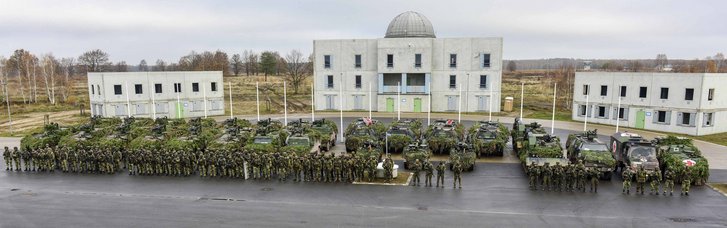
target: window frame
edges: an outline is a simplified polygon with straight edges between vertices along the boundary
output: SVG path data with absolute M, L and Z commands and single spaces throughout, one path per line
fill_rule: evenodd
M 627 93 L 627 86 L 620 86 L 620 92 L 619 90 L 620 96 L 621 97 L 626 97 Z
M 713 127 L 714 125 L 714 113 L 712 112 L 708 112 L 710 113 L 703 113 L 703 121 L 702 126 L 705 127 Z
M 694 88 L 685 88 L 685 98 L 683 98 L 687 101 L 693 101 L 694 99 Z
M 211 87 L 211 92 L 217 92 L 217 84 L 216 82 L 212 82 L 210 83 Z
M 355 54 L 354 57 L 354 68 L 361 68 L 362 66 L 362 55 L 360 54 Z
M 199 87 L 199 83 L 197 82 L 193 82 L 191 86 L 192 86 L 192 92 L 199 92 L 200 88 Z
M 138 94 L 143 94 L 143 85 L 141 84 L 135 84 L 134 87 L 135 94 L 140 95 Z
M 360 89 L 362 88 L 362 76 L 360 75 L 355 75 L 355 88 Z
M 326 69 L 330 69 L 332 64 L 330 63 L 332 62 L 331 59 L 331 55 L 324 55 L 324 68 Z
M 660 99 L 664 100 L 668 100 L 669 96 L 669 88 L 667 87 L 661 87 L 660 90 Z
M 588 84 L 583 84 L 582 91 L 583 95 L 589 95 L 590 91 L 590 85 Z
M 94 85 L 89 86 L 91 87 L 91 94 L 94 95 L 95 95 L 95 90 Z
M 175 93 L 182 93 L 182 88 L 181 84 L 183 83 L 174 83 L 174 89 Z
M 333 89 L 335 85 L 334 82 L 335 84 L 334 80 L 333 75 L 327 75 L 326 84 L 326 88 L 331 89 Z
M 450 75 L 449 80 L 449 89 L 454 89 L 458 88 L 456 86 L 456 82 L 457 80 L 456 75 Z
M 123 95 L 123 90 L 121 85 L 119 84 L 115 84 L 114 86 L 113 84 L 114 91 L 114 95 Z
M 715 88 L 710 88 L 709 87 L 708 92 L 707 100 L 710 101 L 714 100 Z
M 449 62 L 449 67 L 452 68 L 456 68 L 457 66 L 457 54 L 455 53 L 450 53 Z
M 648 98 L 648 87 L 644 86 L 641 86 L 639 89 L 639 98 Z
M 608 86 L 606 85 L 601 85 L 600 90 L 600 95 L 603 96 L 607 96 L 608 94 Z
M 154 87 L 155 85 L 154 90 L 156 94 L 160 94 L 163 93 L 163 87 L 162 83 L 156 83 L 155 82 Z
M 488 75 L 480 75 L 479 88 L 482 89 L 488 89 Z M 483 81 L 484 78 L 484 83 Z
M 482 65 L 483 68 L 490 68 L 491 66 L 491 54 L 489 53 L 483 53 L 482 56 L 483 60 L 482 61 L 483 64 Z
M 421 68 L 422 64 L 422 55 L 420 53 L 416 53 L 415 56 L 414 63 L 414 67 L 417 68 Z
M 394 55 L 392 54 L 387 54 L 387 61 L 386 63 L 388 68 L 393 68 L 394 66 Z

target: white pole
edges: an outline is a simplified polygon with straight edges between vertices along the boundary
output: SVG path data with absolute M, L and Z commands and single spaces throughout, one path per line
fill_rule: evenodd
M 428 97 L 428 105 L 427 122 L 427 126 L 431 124 L 430 122 L 431 118 L 431 111 L 432 107 L 431 96 L 432 91 L 431 90 L 431 81 L 428 86 L 429 88 L 428 87 L 429 92 Z
M 287 92 L 286 81 L 284 81 L 284 113 L 284 126 L 287 126 Z
M 257 114 L 257 120 L 259 123 L 260 119 L 260 110 L 259 93 L 259 82 L 256 82 L 256 98 Z
M 176 106 L 178 118 L 181 118 L 181 109 L 180 96 L 180 92 L 177 92 L 177 106 Z
M 230 114 L 230 118 L 232 119 L 234 115 L 233 114 L 233 106 L 232 93 L 232 89 L 231 82 L 228 82 L 229 88 L 229 96 Z
M 524 82 L 521 82 L 521 94 L 520 111 L 520 119 L 522 122 L 523 116 L 523 112 L 524 96 Z
M 589 112 L 588 114 L 589 105 L 589 101 L 590 87 L 589 85 L 589 91 L 587 93 L 586 98 L 585 115 L 584 123 L 583 128 L 584 133 L 587 129 L 587 124 Z
M 398 85 L 397 102 L 397 120 L 400 120 L 401 108 L 401 97 L 400 99 L 401 91 L 401 82 L 399 82 Z
M 314 84 L 316 83 L 312 83 L 311 86 L 311 122 L 315 121 L 315 105 L 314 90 Z
M 555 114 L 556 110 L 556 103 L 557 83 L 558 82 L 554 83 L 553 107 L 551 123 L 551 135 L 555 134 L 554 133 Z
M 203 95 L 204 114 L 204 118 L 207 118 L 208 117 L 207 110 L 207 103 L 206 92 L 206 88 L 203 83 L 202 85 Z
M 489 114 L 488 121 L 492 121 L 492 108 L 493 94 L 492 87 L 490 87 L 490 91 L 489 91 L 490 93 L 489 100 L 488 104 L 489 102 Z
M 369 113 L 368 118 L 371 119 L 372 117 L 372 94 L 371 85 L 370 82 L 368 86 L 369 90 Z
M 129 94 L 130 92 L 128 88 L 128 82 L 125 82 L 126 92 L 127 108 L 127 116 L 130 117 L 131 117 L 130 106 L 130 101 Z
M 616 123 L 616 132 L 619 132 L 620 117 L 621 113 L 620 109 L 621 101 L 620 93 L 619 92 L 618 96 L 617 113 L 615 117 Z
M 155 93 L 154 89 L 150 89 L 150 91 L 152 99 L 152 115 L 153 119 L 156 119 L 156 114 L 155 97 Z
M 339 88 L 340 102 L 339 106 L 340 118 L 340 133 L 339 142 L 343 143 L 344 142 L 343 135 L 343 81 L 343 73 L 340 73 L 340 79 Z
M 458 122 L 461 123 L 461 118 L 462 102 L 462 84 L 461 82 L 459 86 L 460 88 L 459 94 L 458 109 Z

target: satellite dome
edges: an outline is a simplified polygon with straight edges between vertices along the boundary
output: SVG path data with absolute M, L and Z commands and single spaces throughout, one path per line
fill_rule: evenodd
M 385 38 L 436 38 L 431 22 L 423 15 L 417 12 L 408 11 L 398 15 L 392 20 L 388 26 Z

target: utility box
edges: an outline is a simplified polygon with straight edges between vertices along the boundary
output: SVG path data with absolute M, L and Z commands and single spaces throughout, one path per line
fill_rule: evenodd
M 513 109 L 513 97 L 506 97 L 505 100 L 504 107 L 504 111 L 507 112 L 511 112 Z

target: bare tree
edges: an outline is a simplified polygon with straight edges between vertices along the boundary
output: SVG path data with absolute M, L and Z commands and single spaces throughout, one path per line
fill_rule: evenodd
M 656 67 L 658 71 L 662 71 L 664 68 L 664 67 L 668 65 L 668 61 L 667 56 L 666 54 L 658 54 L 656 57 L 655 63 L 655 67 Z
M 166 69 L 166 64 L 162 59 L 158 59 L 156 62 L 156 66 L 154 68 L 155 71 L 165 71 Z
M 23 103 L 28 103 L 28 99 L 26 96 L 25 91 L 26 87 L 23 83 L 23 77 L 30 78 L 30 69 L 29 69 L 32 56 L 29 52 L 23 49 L 19 49 L 14 51 L 13 55 L 9 59 L 11 66 L 16 69 L 18 77 L 19 85 L 20 90 L 23 101 Z
M 713 58 L 714 62 L 715 60 L 716 68 L 717 72 L 725 72 L 722 68 L 726 67 L 725 66 L 725 59 L 724 55 L 720 52 L 721 53 L 717 53 Z
M 128 66 L 126 62 L 124 61 L 119 61 L 115 66 L 115 71 L 118 72 L 127 72 L 128 70 Z
M 55 94 L 55 80 L 57 69 L 58 63 L 54 56 L 50 53 L 42 56 L 41 63 L 41 68 L 43 75 L 44 82 L 45 86 L 46 94 L 50 103 L 56 105 Z
M 138 67 L 138 71 L 143 71 L 141 72 L 149 71 L 149 70 L 146 60 L 142 59 L 140 62 Z
M 8 69 L 10 68 L 9 65 L 8 61 L 4 56 L 0 56 L 0 77 L 1 75 L 0 79 L 0 84 L 3 85 L 2 88 L 2 94 L 0 94 L 3 98 L 2 102 L 3 102 L 4 105 L 6 103 L 8 98 L 5 94 L 9 94 L 7 90 L 8 77 L 9 73 Z
M 230 62 L 234 76 L 238 76 L 241 71 L 243 67 L 243 63 L 240 55 L 238 54 L 234 54 L 231 59 Z
M 244 59 L 244 65 L 246 73 L 246 75 L 257 75 L 258 71 L 258 58 L 259 58 L 258 54 L 251 50 L 246 50 L 243 55 Z
M 72 90 L 71 76 L 74 74 L 75 60 L 74 58 L 62 58 L 60 62 L 60 67 L 64 76 L 64 79 L 62 80 L 61 87 L 62 87 L 61 94 L 62 102 L 66 102 L 70 94 L 71 88 Z
M 286 80 L 290 82 L 294 89 L 294 93 L 297 94 L 301 85 L 310 75 L 310 59 L 306 60 L 301 52 L 297 50 L 293 50 L 286 55 L 284 60 L 286 68 L 287 75 Z
M 517 70 L 517 67 L 515 61 L 509 61 L 507 65 L 507 67 L 508 71 L 513 72 Z
M 88 72 L 100 72 L 104 66 L 109 65 L 108 61 L 109 55 L 105 52 L 99 49 L 88 51 L 79 56 L 78 59 L 79 64 L 85 65 Z

